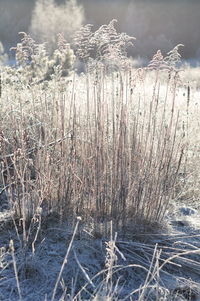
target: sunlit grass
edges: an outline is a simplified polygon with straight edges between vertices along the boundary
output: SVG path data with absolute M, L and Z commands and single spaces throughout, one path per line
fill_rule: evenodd
M 0 87 L 1 104 L 0 117 L 0 127 L 1 193 L 5 192 L 7 202 L 20 244 L 20 250 L 26 251 L 31 248 L 31 258 L 24 257 L 27 261 L 17 270 L 16 258 L 13 242 L 10 247 L 19 297 L 22 301 L 22 290 L 20 276 L 30 272 L 45 278 L 45 274 L 36 263 L 37 243 L 46 225 L 67 222 L 70 228 L 78 220 L 73 236 L 52 292 L 51 300 L 55 300 L 57 291 L 72 244 L 76 238 L 79 222 L 84 230 L 94 239 L 110 238 L 106 245 L 105 266 L 90 278 L 89 274 L 79 261 L 74 250 L 74 257 L 86 280 L 81 288 L 73 288 L 73 294 L 68 300 L 77 300 L 85 294 L 93 300 L 100 298 L 111 300 L 120 296 L 117 272 L 139 269 L 145 280 L 140 289 L 135 288 L 122 296 L 127 300 L 136 295 L 138 299 L 143 301 L 148 296 L 168 298 L 171 294 L 163 285 L 159 286 L 161 270 L 172 260 L 177 259 L 174 264 L 178 267 L 182 264 L 186 270 L 190 268 L 199 271 L 198 263 L 185 259 L 190 254 L 195 254 L 199 252 L 198 248 L 189 246 L 185 252 L 166 243 L 162 236 L 161 242 L 171 250 L 167 253 L 157 249 L 157 245 L 119 241 L 134 236 L 142 237 L 141 231 L 155 232 L 166 225 L 165 216 L 173 204 L 186 201 L 198 205 L 199 195 L 199 149 L 200 141 L 198 116 L 199 109 L 196 84 L 187 72 L 176 67 L 180 57 L 177 46 L 164 57 L 159 50 L 146 68 L 132 68 L 132 62 L 126 55 L 126 49 L 132 38 L 116 32 L 113 21 L 106 25 L 102 26 L 93 34 L 87 25 L 78 32 L 76 38 L 83 34 L 83 44 L 77 42 L 75 50 L 59 35 L 59 47 L 50 58 L 43 46 L 35 44 L 29 35 L 23 34 L 22 43 L 16 47 L 17 67 L 2 67 Z M 78 57 L 85 65 L 85 72 L 80 74 L 73 70 L 73 62 Z M 132 260 L 136 256 L 136 263 L 118 265 L 117 260 L 127 261 L 121 250 Z M 63 296 L 68 292 L 64 282 L 62 282 Z M 146 254 L 141 263 L 141 249 Z M 114 234 L 116 230 L 118 232 L 119 242 Z M 94 290 L 87 291 L 87 286 Z M 182 255 L 186 257 L 181 261 Z

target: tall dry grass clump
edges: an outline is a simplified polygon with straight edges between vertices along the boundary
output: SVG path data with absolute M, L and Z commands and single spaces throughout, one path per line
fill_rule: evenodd
M 113 220 L 114 225 L 121 227 L 139 222 L 152 223 L 162 221 L 174 193 L 177 179 L 184 151 L 182 140 L 183 132 L 180 126 L 179 110 L 176 105 L 176 95 L 179 84 L 179 72 L 175 65 L 180 57 L 177 46 L 164 58 L 160 51 L 155 55 L 147 68 L 135 70 L 131 68 L 130 60 L 126 56 L 126 50 L 131 40 L 130 36 L 116 33 L 113 20 L 109 25 L 102 26 L 96 33 L 90 33 L 90 26 L 84 36 L 90 41 L 83 57 L 87 72 L 78 76 L 75 71 L 69 78 L 63 77 L 61 64 L 50 74 L 50 78 L 33 82 L 27 81 L 27 68 L 21 67 L 16 69 L 6 68 L 3 74 L 3 89 L 1 115 L 1 186 L 6 190 L 10 204 L 22 222 L 22 228 L 26 229 L 28 220 L 38 214 L 39 209 L 45 217 L 51 212 L 58 212 L 60 219 L 73 218 L 78 215 L 82 216 L 84 221 L 88 221 L 92 218 L 97 223 Z M 22 53 L 30 49 L 22 46 Z M 80 47 L 74 50 L 78 57 Z M 62 48 L 66 44 L 62 38 Z M 93 49 L 92 56 L 87 55 Z M 26 240 L 26 230 L 23 238 Z M 24 36 L 30 41 L 29 36 Z

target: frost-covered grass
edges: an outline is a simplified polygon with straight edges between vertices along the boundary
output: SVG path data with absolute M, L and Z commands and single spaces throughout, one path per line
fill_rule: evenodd
M 57 211 L 62 218 L 79 215 L 87 219 L 89 215 L 97 220 L 114 218 L 117 224 L 126 224 L 127 219 L 144 219 L 148 222 L 162 220 L 175 188 L 180 166 L 185 152 L 185 141 L 188 134 L 187 123 L 187 103 L 184 111 L 180 111 L 180 105 L 176 103 L 177 79 L 173 77 L 169 81 L 166 74 L 163 79 L 158 79 L 158 75 L 144 70 L 124 72 L 116 72 L 109 76 L 101 69 L 95 74 L 89 74 L 78 75 L 74 73 L 71 78 L 63 79 L 57 79 L 27 88 L 22 85 L 19 90 L 19 82 L 10 87 L 10 83 L 3 88 L 1 115 L 2 127 L 2 184 L 8 187 L 10 198 L 15 207 L 17 215 L 27 219 L 33 216 L 38 207 L 43 207 L 46 215 L 51 211 Z M 154 84 L 150 84 L 152 76 L 156 78 Z
M 190 76 L 190 70 L 180 70 L 176 65 L 180 58 L 177 46 L 165 56 L 158 51 L 146 68 L 134 69 L 125 54 L 126 47 L 132 39 L 128 36 L 116 33 L 113 21 L 92 33 L 90 25 L 83 28 L 76 35 L 74 51 L 60 34 L 58 48 L 50 59 L 43 46 L 37 45 L 28 35 L 23 34 L 22 43 L 15 48 L 17 57 L 17 68 L 3 67 L 1 73 L 1 107 L 0 111 L 1 209 L 8 209 L 2 215 L 1 230 L 1 275 L 0 290 L 3 300 L 54 300 L 141 300 L 174 300 L 176 294 L 189 294 L 191 300 L 198 287 L 199 267 L 198 212 L 192 210 L 186 211 L 195 216 L 183 218 L 184 213 L 173 215 L 172 209 L 186 202 L 198 209 L 199 193 L 199 155 L 200 147 L 198 90 L 196 77 Z M 85 73 L 79 74 L 73 69 L 73 62 L 77 56 L 85 63 Z M 195 239 L 184 240 L 195 234 Z M 81 33 L 84 39 L 79 44 Z
M 142 232 L 137 233 L 137 229 L 132 227 L 126 230 L 124 237 L 111 231 L 110 237 L 96 237 L 91 223 L 87 225 L 81 222 L 77 230 L 73 231 L 70 223 L 65 222 L 59 225 L 56 219 L 49 216 L 40 230 L 39 237 L 35 240 L 35 232 L 30 236 L 26 247 L 22 247 L 20 242 L 21 232 L 17 232 L 4 221 L 1 221 L 1 255 L 0 259 L 1 267 L 0 296 L 1 300 L 21 300 L 25 301 L 36 300 L 40 301 L 49 300 L 138 300 L 142 301 L 151 300 L 179 301 L 188 300 L 199 300 L 200 269 L 199 260 L 199 216 L 197 212 L 183 208 L 179 209 L 174 206 L 172 215 L 167 218 L 168 227 L 161 231 L 157 230 L 155 234 Z M 9 229 L 9 238 L 13 240 L 9 244 L 8 231 Z M 111 222 L 109 230 L 113 228 Z

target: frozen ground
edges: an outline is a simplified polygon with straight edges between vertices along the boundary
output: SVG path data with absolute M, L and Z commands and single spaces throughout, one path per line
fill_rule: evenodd
M 188 207 L 174 207 L 166 218 L 165 228 L 154 231 L 154 234 L 147 232 L 138 233 L 137 228 L 127 227 L 125 236 L 119 233 L 115 243 L 115 253 L 117 257 L 115 264 L 121 268 L 113 267 L 112 283 L 117 285 L 111 289 L 116 291 L 119 299 L 137 300 L 137 293 L 133 294 L 132 299 L 128 297 L 133 291 L 143 285 L 147 276 L 147 270 L 151 270 L 154 275 L 154 279 L 149 279 L 148 285 L 155 287 L 146 291 L 146 300 L 156 300 L 154 292 L 159 286 L 160 300 L 200 300 L 199 294 L 200 282 L 200 222 L 198 210 Z M 66 222 L 60 225 L 57 220 L 58 216 L 51 214 L 42 226 L 37 240 L 34 244 L 35 233 L 32 229 L 26 249 L 21 247 L 22 235 L 18 226 L 19 232 L 18 234 L 12 225 L 9 211 L 5 211 L 1 213 L 0 253 L 0 300 L 20 301 L 18 291 L 13 262 L 14 256 L 16 265 L 20 288 L 23 301 L 38 301 L 51 300 L 53 290 L 73 233 L 72 227 Z M 87 284 L 86 291 L 82 290 L 76 300 L 94 299 L 94 295 L 98 295 L 97 300 L 107 300 L 104 294 L 104 284 L 107 273 L 102 273 L 93 279 L 96 274 L 105 269 L 108 258 L 108 248 L 106 248 L 108 240 L 102 237 L 92 229 L 92 225 L 85 225 L 81 223 L 77 233 L 65 267 L 62 274 L 61 281 L 57 289 L 55 300 L 72 300 L 85 284 Z M 13 240 L 15 252 L 13 256 L 10 240 Z M 162 270 L 156 272 L 154 268 L 161 266 L 165 262 Z M 176 256 L 167 263 L 166 259 Z M 154 254 L 153 266 L 150 265 Z M 112 300 L 117 300 L 116 294 Z M 139 266 L 130 266 L 135 264 Z

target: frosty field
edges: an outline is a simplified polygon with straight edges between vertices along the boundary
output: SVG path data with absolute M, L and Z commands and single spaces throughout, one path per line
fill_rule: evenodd
M 40 301 L 71 300 L 199 300 L 200 296 L 200 225 L 199 221 L 200 147 L 199 114 L 200 77 L 199 68 L 194 68 L 181 64 L 181 44 L 164 55 L 159 50 L 146 67 L 135 69 L 125 50 L 135 40 L 127 35 L 117 33 L 114 20 L 92 33 L 90 25 L 86 25 L 77 34 L 73 45 L 69 45 L 62 35 L 58 35 L 58 47 L 50 57 L 44 44 L 36 44 L 30 36 L 23 33 L 21 42 L 14 49 L 16 56 L 16 67 L 1 66 L 0 101 L 0 159 L 1 163 L 0 194 L 0 300 Z

